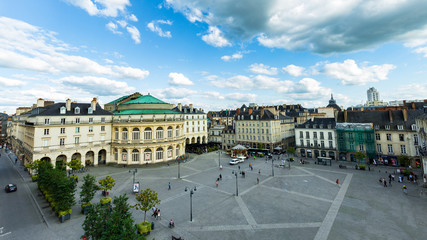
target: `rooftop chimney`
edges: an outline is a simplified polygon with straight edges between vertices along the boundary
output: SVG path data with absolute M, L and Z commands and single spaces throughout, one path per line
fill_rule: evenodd
M 348 118 L 348 111 L 346 110 L 344 110 L 344 122 L 347 122 Z
M 178 103 L 178 109 L 181 113 L 182 109 L 182 104 L 180 103 Z
M 193 104 L 189 104 L 190 112 L 193 112 Z
M 408 116 L 407 110 L 405 107 L 402 111 L 404 120 L 406 123 Z
M 93 100 L 91 102 L 91 106 L 93 111 L 97 110 L 96 109 L 97 102 L 97 98 L 93 98 Z
M 411 105 L 412 105 L 412 109 L 415 110 L 415 102 L 412 102 Z
M 237 108 L 236 111 L 236 115 L 240 115 L 240 108 Z
M 248 110 L 249 115 L 251 115 L 253 111 L 252 107 L 251 109 L 250 107 Z
M 261 108 L 261 119 L 264 115 L 264 108 Z
M 66 109 L 67 111 L 71 111 L 71 100 L 68 98 L 66 101 Z
M 37 107 L 44 107 L 44 100 L 41 98 L 40 97 L 37 101 Z
M 392 111 L 391 110 L 387 111 L 389 112 L 389 118 L 391 124 L 393 122 Z

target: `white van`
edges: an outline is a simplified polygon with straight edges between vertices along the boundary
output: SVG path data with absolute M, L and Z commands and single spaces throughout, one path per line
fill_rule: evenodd
M 245 158 L 246 157 L 240 156 L 238 157 L 237 158 L 239 162 L 244 162 Z

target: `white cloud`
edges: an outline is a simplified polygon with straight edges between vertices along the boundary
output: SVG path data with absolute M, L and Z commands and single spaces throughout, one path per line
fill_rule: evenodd
M 126 29 L 130 34 L 135 43 L 138 44 L 140 43 L 140 33 L 138 29 L 134 26 L 130 26 L 126 27 Z
M 124 20 L 118 20 L 117 23 L 118 24 L 123 28 L 125 28 L 126 27 L 128 23 Z
M 239 52 L 240 53 L 236 53 L 230 56 L 226 55 L 222 56 L 221 58 L 222 60 L 227 62 L 231 60 L 237 60 L 243 58 L 243 55 Z
M 249 70 L 254 73 L 263 74 L 272 75 L 276 75 L 278 74 L 278 70 L 277 68 L 268 66 L 261 63 L 260 64 L 256 63 L 255 63 L 251 65 L 250 66 Z
M 95 61 L 85 57 L 76 55 L 70 55 L 66 52 L 77 49 L 71 47 L 54 37 L 55 33 L 46 31 L 40 28 L 21 21 L 4 17 L 0 17 L 0 67 L 19 69 L 46 73 L 61 74 L 65 73 L 78 74 L 103 75 L 121 78 L 134 78 L 141 79 L 148 76 L 149 72 L 138 68 L 134 68 L 115 65 L 102 65 Z
M 171 85 L 194 85 L 194 84 L 191 80 L 186 77 L 181 73 L 180 73 L 173 72 L 169 73 L 169 79 L 168 83 Z
M 86 11 L 89 15 L 94 16 L 94 15 L 110 17 L 117 17 L 119 13 L 121 13 L 125 12 L 127 7 L 131 5 L 129 0 L 64 0 L 66 1 L 73 5 L 81 8 Z
M 290 75 L 296 77 L 298 77 L 302 75 L 304 70 L 306 69 L 303 67 L 297 66 L 292 64 L 287 66 L 282 68 L 282 69 Z
M 133 14 L 132 14 L 127 17 L 130 21 L 137 22 L 138 20 L 138 18 Z
M 220 1 L 202 0 L 166 0 L 166 6 L 182 13 L 192 23 L 202 22 L 207 24 L 211 27 L 218 27 L 222 30 L 224 39 L 232 39 L 238 41 L 250 41 L 255 38 L 264 46 L 274 48 L 282 48 L 290 50 L 306 50 L 325 54 L 337 52 L 348 52 L 375 47 L 384 43 L 399 41 L 405 42 L 414 38 L 416 30 L 424 29 L 427 23 L 427 1 L 381 0 L 339 0 L 335 1 L 323 0 L 288 1 L 266 0 L 261 3 L 257 0 L 224 0 Z
M 18 87 L 26 85 L 26 82 L 14 79 L 7 78 L 3 77 L 0 76 L 0 85 L 3 87 Z
M 113 60 L 109 59 L 105 58 L 107 59 L 104 59 L 105 62 L 109 64 L 113 64 L 115 62 Z
M 162 99 L 181 99 L 185 98 L 190 97 L 193 95 L 197 94 L 197 91 L 185 88 L 181 88 L 171 87 L 172 88 L 167 88 L 155 90 L 153 90 L 153 93 L 157 96 Z
M 405 100 L 403 99 L 410 100 L 421 99 L 421 100 L 426 98 L 427 88 L 427 83 L 412 83 L 410 84 L 404 84 L 395 87 L 396 91 L 388 91 L 383 93 L 382 95 L 385 99 L 394 100 Z
M 118 27 L 117 24 L 116 24 L 112 22 L 108 22 L 110 23 L 106 24 L 106 28 L 115 34 L 122 34 L 122 32 L 118 31 Z
M 151 21 L 151 22 L 147 24 L 147 27 L 153 32 L 157 33 L 160 37 L 164 37 L 171 38 L 172 36 L 169 30 L 165 32 L 158 26 L 161 24 L 172 25 L 172 22 L 168 20 L 154 20 L 156 21 Z
M 128 86 L 126 82 L 122 82 L 100 77 L 86 76 L 82 77 L 71 76 L 67 77 L 64 77 L 58 80 L 61 83 L 67 86 L 73 87 L 75 88 L 84 90 L 94 95 L 108 96 L 115 95 L 121 95 L 130 93 L 136 90 L 134 89 L 136 88 Z
M 238 75 L 225 79 L 218 78 L 211 81 L 211 84 L 217 87 L 222 88 L 242 89 L 251 89 L 253 86 L 253 80 L 250 78 L 246 76 L 241 75 Z
M 207 91 L 209 92 L 204 92 L 203 97 L 210 99 L 214 99 L 222 101 L 232 101 L 241 103 L 242 102 L 255 102 L 257 98 L 257 96 L 256 94 L 246 93 L 236 93 L 238 92 L 232 93 L 228 93 L 226 94 L 214 91 Z
M 358 66 L 355 61 L 351 59 L 347 59 L 342 63 L 335 63 L 325 64 L 323 69 L 323 73 L 329 76 L 341 81 L 343 85 L 364 85 L 370 82 L 376 82 L 388 79 L 387 75 L 391 70 L 395 69 L 395 66 L 391 64 L 376 65 L 361 67 Z
M 231 43 L 225 38 L 224 37 L 221 31 L 215 26 L 210 26 L 208 32 L 208 34 L 202 36 L 202 40 L 206 42 L 208 44 L 216 47 L 220 47 L 231 46 Z
M 414 51 L 416 53 L 424 54 L 424 57 L 427 57 L 427 46 L 425 47 L 416 48 Z

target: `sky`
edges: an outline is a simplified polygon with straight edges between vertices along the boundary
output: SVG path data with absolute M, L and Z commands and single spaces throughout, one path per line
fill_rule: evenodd
M 427 1 L 421 0 L 176 0 L 0 0 L 0 111 L 14 114 L 17 107 L 30 106 L 39 98 L 63 103 L 68 97 L 73 101 L 88 102 L 96 96 L 101 105 L 130 93 L 150 94 L 166 102 L 174 104 L 191 104 L 206 111 L 239 108 L 242 104 L 255 103 L 259 105 L 300 104 L 308 108 L 326 106 L 332 93 L 338 105 L 346 107 L 367 102 L 367 88 L 374 87 L 380 92 L 380 99 L 385 101 L 427 99 Z

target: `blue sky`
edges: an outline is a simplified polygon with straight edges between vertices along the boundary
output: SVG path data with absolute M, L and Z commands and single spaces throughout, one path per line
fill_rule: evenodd
M 143 94 L 151 94 L 169 103 L 193 104 L 208 111 L 239 107 L 244 103 L 254 102 L 260 105 L 301 103 L 306 107 L 326 106 L 332 92 L 339 105 L 346 107 L 366 102 L 366 89 L 373 87 L 379 89 L 381 100 L 427 99 L 427 0 L 341 0 L 333 1 L 307 0 L 303 1 L 255 0 L 76 0 L 1 0 L 0 6 L 0 110 L 12 114 L 18 106 L 30 106 L 39 98 L 63 102 L 67 98 L 86 103 L 96 96 L 102 104 L 124 95 L 138 91 Z

